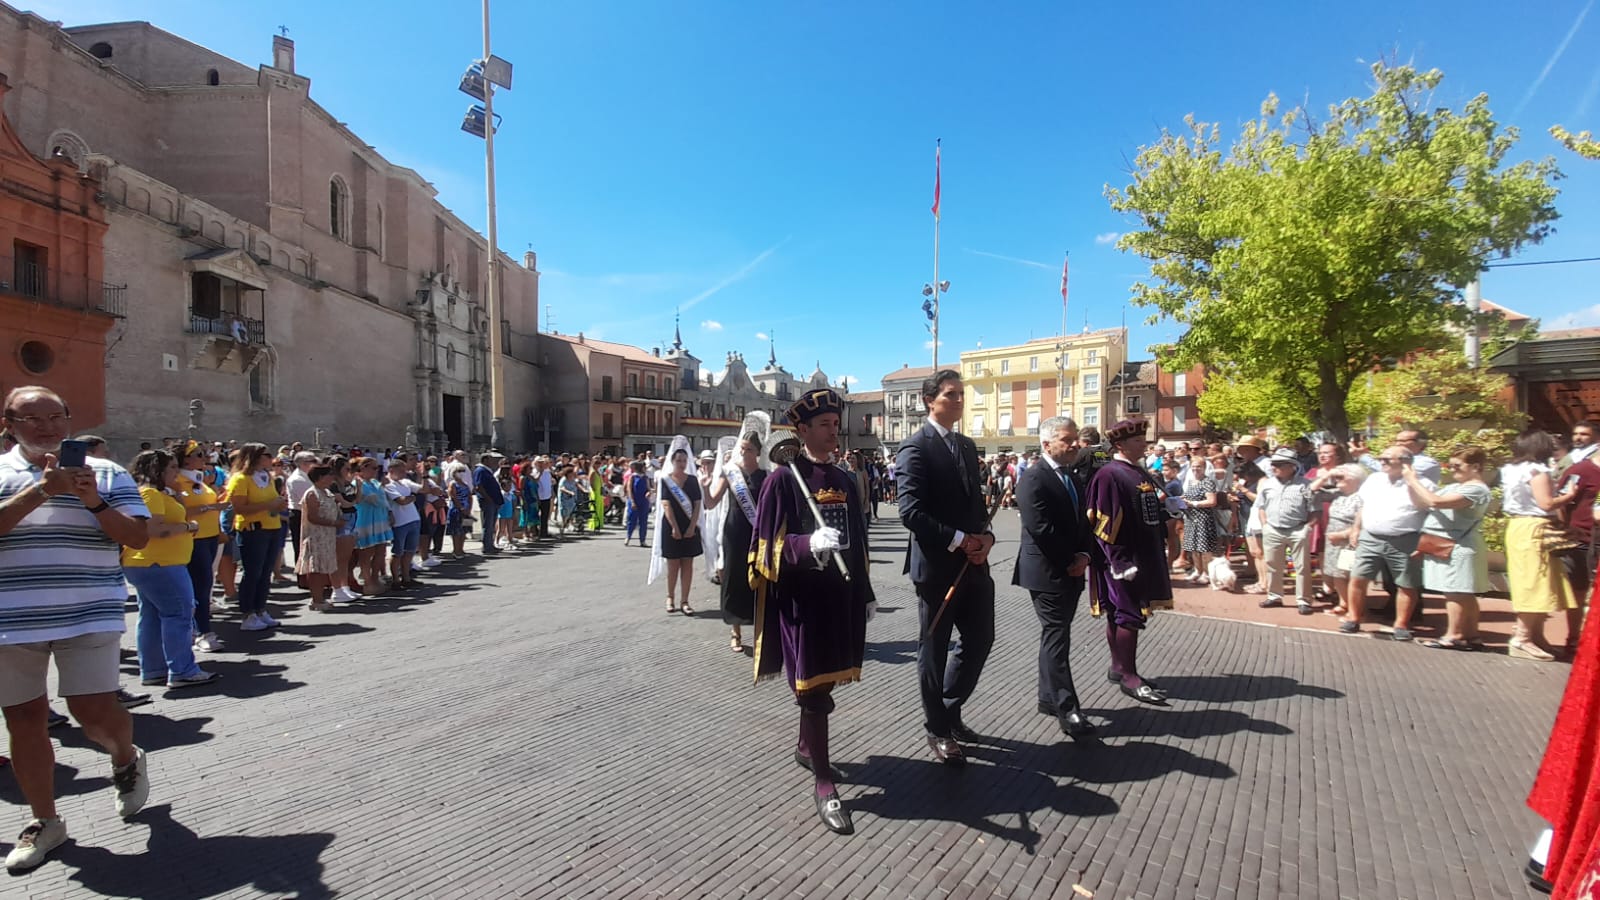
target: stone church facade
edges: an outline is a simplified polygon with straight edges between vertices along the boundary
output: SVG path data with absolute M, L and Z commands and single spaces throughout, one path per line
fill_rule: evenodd
M 191 407 L 200 413 L 193 433 L 209 438 L 389 447 L 408 444 L 434 450 L 486 447 L 490 430 L 489 327 L 502 329 L 508 449 L 535 448 L 540 410 L 537 259 L 531 251 L 518 262 L 501 252 L 497 261 L 502 321 L 490 323 L 482 297 L 488 257 L 484 238 L 438 202 L 437 192 L 418 172 L 391 163 L 311 98 L 311 80 L 295 70 L 293 41 L 274 35 L 271 64 L 251 68 L 142 22 L 66 27 L 0 3 L 0 66 L 12 87 L 3 108 L 23 145 L 42 159 L 67 159 L 100 184 L 108 225 L 104 237 L 104 281 L 125 286 L 126 313 L 106 334 L 104 422 L 75 421 L 76 429 L 104 432 L 120 458 L 142 441 L 191 433 Z

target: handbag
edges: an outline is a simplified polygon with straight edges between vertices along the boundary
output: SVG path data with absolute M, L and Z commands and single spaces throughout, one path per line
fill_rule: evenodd
M 1451 559 L 1454 550 L 1460 540 L 1435 535 L 1424 532 L 1419 534 L 1418 544 L 1413 556 L 1428 556 L 1447 562 Z M 1482 520 L 1481 518 L 1460 535 L 1460 539 L 1465 539 Z
M 1449 538 L 1421 532 L 1414 555 L 1427 556 L 1448 562 L 1458 542 Z

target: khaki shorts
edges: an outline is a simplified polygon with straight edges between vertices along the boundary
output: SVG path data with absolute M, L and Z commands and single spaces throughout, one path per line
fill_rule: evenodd
M 7 708 L 25 703 L 45 695 L 48 691 L 47 676 L 49 660 L 54 657 L 58 675 L 58 696 L 67 697 L 114 692 L 119 686 L 120 647 L 121 631 L 91 633 L 65 639 L 46 642 L 0 645 L 0 707 Z

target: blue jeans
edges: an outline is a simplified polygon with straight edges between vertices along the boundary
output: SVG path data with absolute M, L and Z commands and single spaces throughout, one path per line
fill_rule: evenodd
M 627 512 L 625 542 L 631 540 L 636 526 L 639 533 L 641 543 L 647 539 L 647 529 L 650 513 L 650 505 L 648 501 L 634 503 L 629 506 Z
M 239 537 L 242 573 L 238 590 L 240 609 L 243 615 L 258 614 L 265 611 L 276 561 L 274 551 L 280 547 L 277 530 L 262 530 L 240 531 Z
M 213 564 L 219 538 L 214 536 L 207 538 L 195 538 L 193 553 L 187 567 L 188 574 L 192 585 L 195 604 L 194 618 L 197 634 L 205 634 L 211 631 L 210 612 L 212 590 L 214 582 Z
M 195 600 L 189 575 L 184 566 L 125 567 L 125 575 L 137 592 L 139 612 L 136 629 L 136 644 L 141 678 L 149 679 L 182 677 L 195 674 L 198 670 L 193 651 L 193 620 Z

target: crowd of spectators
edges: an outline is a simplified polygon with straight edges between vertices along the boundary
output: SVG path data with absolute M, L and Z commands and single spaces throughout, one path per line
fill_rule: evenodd
M 1293 607 L 1303 616 L 1322 611 L 1339 618 L 1340 631 L 1359 634 L 1376 610 L 1392 614 L 1380 632 L 1398 642 L 1417 640 L 1416 627 L 1426 596 L 1440 596 L 1447 615 L 1445 631 L 1419 644 L 1432 649 L 1479 651 L 1479 598 L 1492 589 L 1485 523 L 1503 523 L 1506 584 L 1516 622 L 1507 650 L 1512 657 L 1546 661 L 1574 655 L 1597 562 L 1594 515 L 1600 480 L 1593 423 L 1584 421 L 1562 439 L 1536 429 L 1517 436 L 1508 462 L 1496 469 L 1482 447 L 1454 447 L 1441 461 L 1428 453 L 1430 439 L 1423 429 L 1402 429 L 1388 448 L 1368 448 L 1363 440 L 1316 442 L 1306 435 L 1274 448 L 1264 433 L 1244 435 L 1229 443 L 1196 441 L 1152 445 L 1142 464 L 1165 487 L 1170 515 L 1168 553 L 1175 575 L 1197 586 L 1216 580 L 1260 596 L 1261 608 Z M 993 505 L 1005 509 L 1021 472 L 1040 460 L 1036 453 L 1000 453 L 983 460 L 983 483 Z M 1545 623 L 1551 614 L 1566 617 L 1565 646 L 1553 648 L 1545 638 Z M 1078 441 L 1094 448 L 1100 436 L 1085 428 Z

